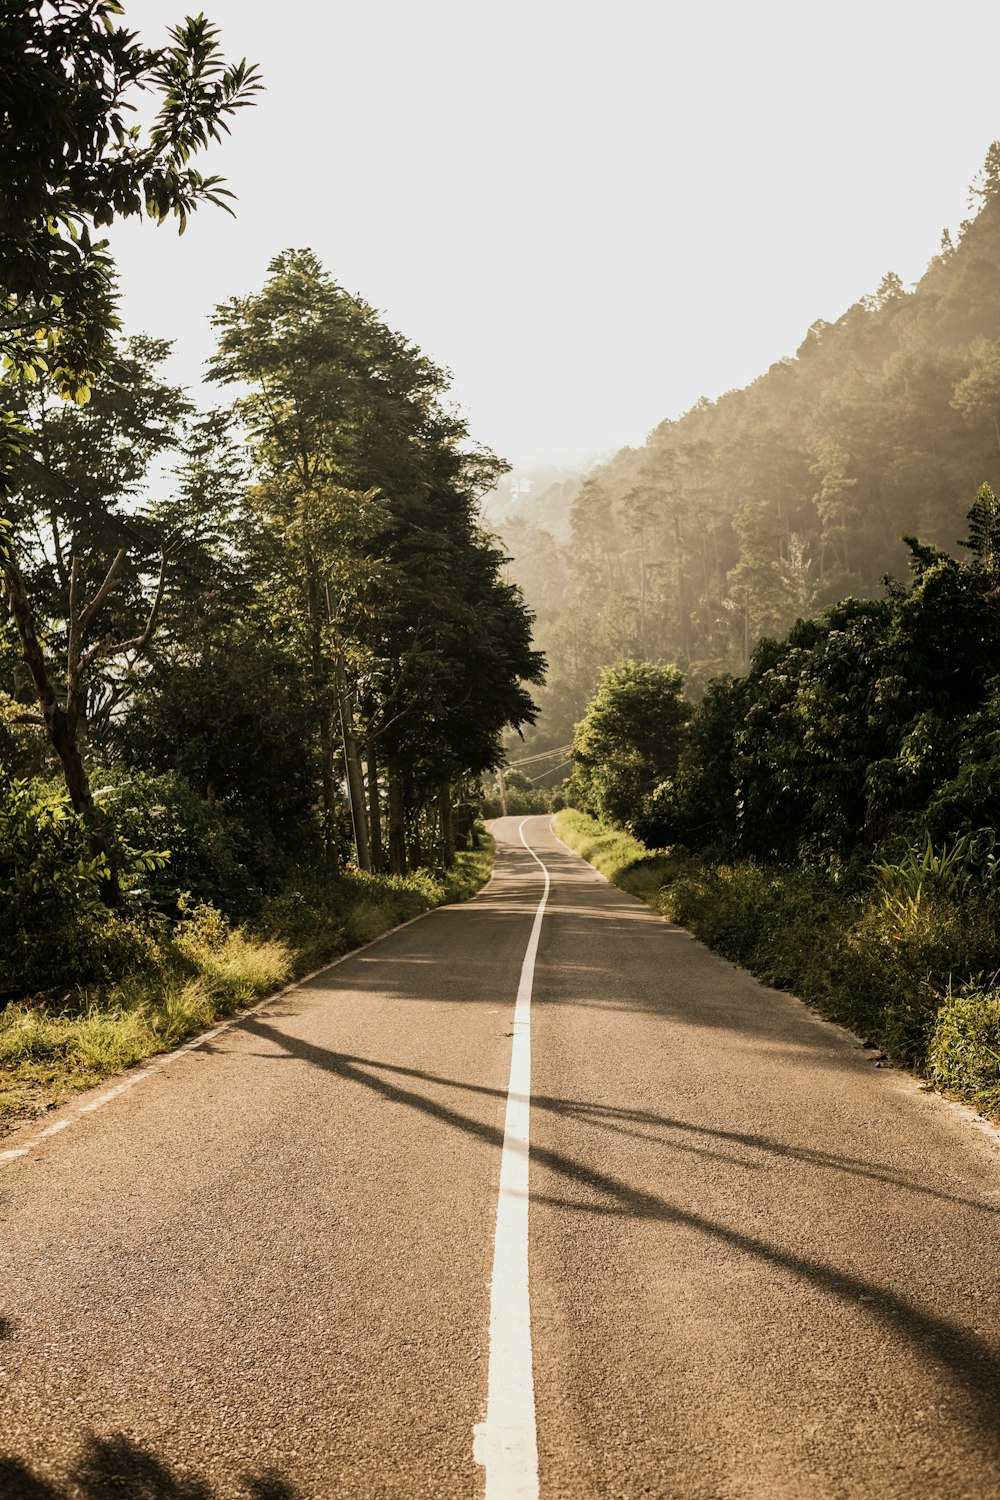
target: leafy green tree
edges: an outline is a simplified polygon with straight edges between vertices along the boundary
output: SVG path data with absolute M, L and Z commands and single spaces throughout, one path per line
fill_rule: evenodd
M 294 632 L 310 670 L 310 698 L 321 765 L 324 834 L 327 860 L 335 859 L 338 793 L 334 751 L 338 730 L 343 748 L 359 863 L 371 868 L 356 723 L 356 686 L 350 658 L 357 623 L 373 593 L 377 569 L 371 548 L 378 491 L 359 482 L 358 454 L 366 435 L 366 385 L 379 377 L 370 360 L 366 335 L 375 331 L 373 311 L 335 285 L 310 251 L 290 251 L 274 259 L 263 291 L 218 308 L 215 319 L 220 346 L 212 368 L 217 381 L 249 387 L 235 405 L 252 439 L 258 479 L 247 500 L 258 534 L 257 560 L 279 591 L 284 630 Z
M 0 350 L 6 367 L 30 381 L 49 380 L 62 395 L 86 401 L 92 381 L 112 357 L 111 337 L 117 326 L 113 265 L 106 245 L 94 233 L 119 218 L 144 215 L 161 222 L 172 214 L 183 231 L 189 214 L 205 201 L 225 207 L 230 196 L 220 177 L 204 177 L 191 164 L 191 157 L 229 129 L 231 114 L 250 103 L 260 84 L 255 67 L 224 64 L 216 30 L 202 15 L 173 27 L 168 46 L 149 50 L 119 19 L 125 12 L 120 0 L 7 0 L 0 18 L 0 75 L 5 127 L 0 134 L 0 178 L 5 186 L 0 221 Z M 155 98 L 158 106 L 146 125 L 130 121 L 140 96 Z
M 414 858 L 423 851 L 416 827 L 436 805 L 445 855 L 450 850 L 450 783 L 497 761 L 501 729 L 525 721 L 534 708 L 518 680 L 538 677 L 541 661 L 530 649 L 530 624 L 516 591 L 500 578 L 506 559 L 478 530 L 477 500 L 504 468 L 490 453 L 471 447 L 465 424 L 444 407 L 448 378 L 403 338 L 389 330 L 367 304 L 337 286 L 310 251 L 288 251 L 274 260 L 263 291 L 219 308 L 216 379 L 249 387 L 236 406 L 252 438 L 258 478 L 246 502 L 256 518 L 254 550 L 261 578 L 268 578 L 285 636 L 309 664 L 329 855 L 334 856 L 339 789 L 334 750 L 340 740 L 359 864 L 379 865 L 382 846 L 381 764 L 387 773 L 390 861 L 397 871 L 406 866 L 406 819 Z
M 9 469 L 7 594 L 41 721 L 60 763 L 72 804 L 88 829 L 97 853 L 109 857 L 83 759 L 88 728 L 95 717 L 107 716 L 128 689 L 153 636 L 162 601 L 168 563 L 178 541 L 136 506 L 149 464 L 177 440 L 177 427 L 188 407 L 182 393 L 159 379 L 156 369 L 170 346 L 155 340 L 137 339 L 124 343 L 108 365 L 92 402 L 84 406 L 63 403 L 44 385 L 26 385 L 18 415 L 23 434 L 21 450 Z M 109 868 L 109 896 L 117 901 L 114 870 Z
M 596 813 L 624 827 L 632 827 L 658 786 L 675 775 L 689 708 L 682 695 L 684 682 L 682 673 L 674 665 L 657 666 L 647 662 L 626 661 L 617 667 L 604 670 L 597 690 L 576 730 L 573 751 L 588 800 Z
M 124 764 L 156 775 L 175 770 L 201 799 L 222 809 L 253 834 L 246 855 L 259 880 L 265 877 L 267 863 L 277 856 L 282 865 L 296 852 L 305 859 L 315 854 L 314 794 L 317 774 L 310 730 L 307 673 L 300 662 L 252 616 L 247 620 L 206 621 L 198 635 L 159 649 L 112 737 L 112 747 Z
M 665 838 L 773 861 L 829 866 L 867 855 L 889 837 L 921 835 L 927 826 L 941 840 L 991 825 L 995 814 L 996 710 L 1000 653 L 998 503 L 993 490 L 983 485 L 968 516 L 967 562 L 910 539 L 913 578 L 908 587 L 893 582 L 884 600 L 843 600 L 816 619 L 799 621 L 783 640 L 759 643 L 746 679 L 711 683 L 688 732 L 672 796 L 660 810 Z
M 83 404 L 112 357 L 117 320 L 112 262 L 96 231 L 120 218 L 146 214 L 158 221 L 174 214 L 182 230 L 191 211 L 204 201 L 225 204 L 226 192 L 219 178 L 205 178 L 190 165 L 191 157 L 225 130 L 234 111 L 250 102 L 259 84 L 253 67 L 223 64 L 216 30 L 202 16 L 175 27 L 166 48 L 148 49 L 116 19 L 124 13 L 119 0 L 13 0 L 0 15 L 0 57 L 5 124 L 0 136 L 0 175 L 6 186 L 0 215 L 0 354 L 14 391 L 3 406 L 0 436 L 0 486 L 7 497 L 16 483 L 15 468 L 28 445 L 16 414 L 21 387 L 43 385 L 61 396 Z M 61 762 L 73 807 L 85 822 L 94 857 L 107 853 L 77 736 L 86 670 L 106 647 L 86 638 L 120 580 L 128 551 L 120 547 L 104 564 L 103 575 L 85 603 L 85 566 L 79 552 L 63 558 L 69 596 L 64 694 L 45 649 L 45 632 L 26 580 L 32 545 L 6 513 L 0 538 L 0 557 L 8 601 L 48 735 Z M 152 635 L 165 581 L 164 554 L 151 606 L 138 634 L 117 643 L 121 652 L 144 649 Z M 148 127 L 126 122 L 136 95 L 155 96 L 159 104 Z M 114 867 L 110 867 L 107 890 L 112 905 L 120 898 Z

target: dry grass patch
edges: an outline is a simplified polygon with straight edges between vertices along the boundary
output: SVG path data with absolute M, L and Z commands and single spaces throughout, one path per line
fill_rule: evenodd
M 289 980 L 377 937 L 411 917 L 442 903 L 467 899 L 487 881 L 493 865 L 493 842 L 459 857 L 453 870 L 438 874 L 421 871 L 405 878 L 351 875 L 312 879 L 303 890 L 291 889 L 268 904 L 256 929 L 232 927 L 218 910 L 206 905 L 192 906 L 172 935 L 151 944 L 145 966 L 113 986 L 89 987 L 13 1003 L 0 1011 L 0 1130 L 9 1129 L 153 1055 L 170 1050 L 208 1025 L 282 988 Z

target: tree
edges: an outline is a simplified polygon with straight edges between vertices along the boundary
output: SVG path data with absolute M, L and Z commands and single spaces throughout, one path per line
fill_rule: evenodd
M 48 378 L 62 395 L 85 401 L 93 378 L 106 366 L 117 321 L 113 265 L 106 246 L 93 232 L 120 218 L 145 214 L 159 222 L 173 214 L 182 232 L 190 213 L 205 201 L 226 207 L 230 194 L 219 177 L 203 177 L 189 162 L 196 153 L 229 129 L 231 114 L 250 103 L 260 84 L 256 70 L 244 61 L 227 67 L 221 58 L 217 30 L 201 15 L 171 29 L 169 46 L 149 50 L 118 20 L 124 9 L 119 0 L 7 0 L 0 18 L 0 89 L 5 121 L 0 137 L 0 177 L 5 189 L 0 210 L 0 350 L 5 366 L 30 381 Z M 155 96 L 159 106 L 147 127 L 127 121 L 140 94 Z
M 173 214 L 183 231 L 188 215 L 204 201 L 226 206 L 227 191 L 218 177 L 205 178 L 189 164 L 192 156 L 227 129 L 230 115 L 250 102 L 260 83 L 252 66 L 223 63 L 216 29 L 202 16 L 173 28 L 168 46 L 149 50 L 116 19 L 124 13 L 119 0 L 12 0 L 0 18 L 0 74 L 5 121 L 0 137 L 0 178 L 6 187 L 0 212 L 0 349 L 10 395 L 0 417 L 0 492 L 10 497 L 28 441 L 16 413 L 23 387 L 41 386 L 83 405 L 95 381 L 110 365 L 117 322 L 113 267 L 106 245 L 94 233 L 116 219 L 145 214 L 159 222 Z M 0 557 L 8 601 L 50 740 L 61 761 L 74 809 L 85 818 L 93 855 L 107 854 L 77 736 L 85 673 L 107 646 L 85 638 L 121 580 L 128 550 L 120 546 L 96 568 L 75 550 L 63 559 L 68 588 L 66 686 L 62 701 L 44 645 L 44 633 L 24 572 L 31 550 L 8 512 L 0 539 Z M 139 633 L 117 644 L 119 651 L 144 649 L 151 638 L 164 589 L 166 556 L 164 552 L 152 600 Z M 159 106 L 148 127 L 126 123 L 135 97 L 143 91 L 157 98 Z M 100 581 L 84 604 L 83 575 L 89 571 Z M 109 870 L 108 900 L 119 899 L 114 869 Z
M 682 673 L 674 666 L 628 661 L 602 672 L 600 684 L 575 732 L 573 754 L 581 771 L 587 798 L 597 814 L 625 827 L 632 827 L 658 786 L 675 774 L 689 708 L 682 696 L 684 681 Z
M 356 683 L 350 679 L 348 652 L 373 585 L 375 569 L 369 544 L 375 528 L 376 488 L 363 486 L 355 454 L 364 434 L 365 382 L 377 374 L 366 361 L 371 310 L 337 286 L 310 251 L 289 251 L 273 259 L 263 291 L 218 307 L 214 321 L 220 337 L 212 374 L 221 383 L 249 386 L 235 405 L 250 434 L 259 480 L 247 497 L 258 522 L 258 561 L 279 588 L 286 635 L 298 638 L 297 649 L 309 663 L 312 709 L 322 771 L 324 842 L 328 863 L 336 859 L 337 787 L 333 750 L 339 728 L 360 865 L 371 868 L 356 729 Z
M 150 462 L 175 442 L 177 425 L 188 407 L 181 392 L 157 378 L 156 367 L 169 350 L 163 342 L 139 338 L 123 344 L 109 362 L 91 403 L 81 406 L 60 402 L 44 384 L 27 387 L 18 417 L 23 431 L 22 450 L 8 472 L 8 528 L 16 528 L 19 544 L 16 564 L 8 540 L 7 597 L 44 727 L 60 763 L 73 808 L 84 820 L 95 855 L 108 854 L 84 762 L 83 739 L 99 702 L 105 717 L 124 695 L 153 636 L 163 598 L 168 561 L 176 552 L 177 540 L 134 504 Z M 108 869 L 109 896 L 117 900 L 114 872 Z
M 310 665 L 312 710 L 322 769 L 327 858 L 335 857 L 339 785 L 333 749 L 339 737 L 359 863 L 364 868 L 380 864 L 382 840 L 381 770 L 387 772 L 390 862 L 400 872 L 407 864 L 405 823 L 409 820 L 411 857 L 422 858 L 423 842 L 416 825 L 434 805 L 445 851 L 449 849 L 450 795 L 444 788 L 465 772 L 476 774 L 498 758 L 501 729 L 525 721 L 535 710 L 519 679 L 536 680 L 542 665 L 530 648 L 530 622 L 517 592 L 500 578 L 506 559 L 478 530 L 476 503 L 504 468 L 491 454 L 470 445 L 465 424 L 445 408 L 446 375 L 379 319 L 372 308 L 334 283 L 310 251 L 289 251 L 274 259 L 263 291 L 220 307 L 215 320 L 221 338 L 213 369 L 217 380 L 249 387 L 236 404 L 251 437 L 259 477 L 247 499 L 257 518 L 255 547 L 262 577 L 269 578 L 286 638 Z

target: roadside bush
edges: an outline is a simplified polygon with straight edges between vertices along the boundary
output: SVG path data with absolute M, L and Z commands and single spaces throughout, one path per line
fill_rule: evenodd
M 417 871 L 405 876 L 374 875 L 354 870 L 342 872 L 322 872 L 302 878 L 266 900 L 253 927 L 265 938 L 278 938 L 290 944 L 300 954 L 300 973 L 319 966 L 331 957 L 371 940 L 374 936 L 430 908 L 442 899 L 443 891 L 427 871 Z
M 996 1116 L 1000 1114 L 1000 991 L 997 974 L 986 980 L 981 975 L 950 993 L 936 1015 L 928 1046 L 928 1075 L 937 1087 Z
M 261 878 L 268 861 L 239 820 L 216 803 L 207 801 L 177 772 L 155 774 L 112 770 L 100 773 L 99 801 L 115 825 L 119 839 L 133 848 L 152 848 L 170 853 L 169 858 L 160 868 L 150 871 L 136 897 L 172 919 L 179 916 L 178 893 L 188 892 L 194 901 L 214 904 L 239 921 L 258 911 L 262 899 Z
M 71 808 L 66 793 L 11 779 L 0 770 L 0 994 L 9 997 L 76 983 L 86 984 L 126 974 L 150 962 L 155 952 L 155 940 L 147 926 L 128 914 L 109 913 L 101 898 L 101 879 L 106 863 L 90 855 L 81 821 Z
M 117 918 L 95 907 L 98 938 L 116 934 L 119 944 L 133 942 L 131 970 L 123 957 L 111 963 L 88 984 L 86 971 L 56 975 L 57 989 L 39 998 L 20 998 L 0 1009 L 0 1125 L 57 1102 L 132 1063 L 173 1046 L 195 1030 L 279 988 L 283 984 L 444 901 L 468 899 L 487 880 L 493 857 L 493 840 L 483 832 L 477 850 L 461 852 L 448 872 L 418 871 L 403 878 L 353 872 L 311 873 L 265 900 L 257 921 L 235 927 L 215 905 L 183 896 L 178 902 L 179 918 L 168 936 L 163 922 L 158 927 Z M 149 959 L 139 968 L 136 955 Z
M 548 789 L 539 787 L 527 788 L 508 787 L 506 801 L 506 813 L 510 816 L 528 816 L 544 814 L 552 810 L 553 800 L 552 793 Z M 487 819 L 497 818 L 504 815 L 498 789 L 491 787 L 484 795 L 482 802 L 482 816 Z
M 44 775 L 50 764 L 48 749 L 44 731 L 39 725 L 25 722 L 26 712 L 25 705 L 6 692 L 0 689 L 0 765 L 10 768 L 15 776 L 27 779 Z
M 621 827 L 633 828 L 655 788 L 675 775 L 690 707 L 682 697 L 684 678 L 678 667 L 630 660 L 602 670 L 599 685 L 575 731 L 572 753 L 575 760 L 574 784 L 582 793 L 582 806 Z
M 914 908 L 900 908 L 887 904 L 879 891 L 865 901 L 853 926 L 845 933 L 848 956 L 841 968 L 841 986 L 869 997 L 869 1009 L 873 1016 L 875 1037 L 889 1055 L 921 1068 L 925 1066 L 938 1011 L 953 982 L 961 982 L 988 964 L 996 953 L 997 930 L 982 899 L 971 892 L 961 899 L 942 894 L 924 896 Z M 853 1025 L 850 1012 L 844 1017 Z
M 839 889 L 823 872 L 744 861 L 718 862 L 681 850 L 649 851 L 631 836 L 605 827 L 578 810 L 559 813 L 555 826 L 560 836 L 619 886 L 641 898 L 768 985 L 789 990 L 884 1049 L 888 1056 L 922 1070 L 936 1085 L 997 1114 L 1000 1110 L 1000 984 L 980 978 L 995 963 L 999 928 L 991 886 L 972 883 L 964 860 L 979 864 L 989 845 L 980 834 L 959 848 L 958 856 L 919 845 L 869 871 L 867 888 L 858 893 L 851 878 Z
M 559 813 L 556 825 L 558 835 L 619 887 L 656 905 L 655 897 L 665 882 L 675 871 L 678 857 L 673 851 L 649 849 L 629 833 L 604 826 L 577 809 L 568 808 Z

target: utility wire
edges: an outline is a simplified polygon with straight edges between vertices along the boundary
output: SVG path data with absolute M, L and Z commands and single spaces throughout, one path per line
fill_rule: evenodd
M 560 754 L 564 754 L 572 748 L 571 743 L 561 747 L 557 747 L 547 752 L 540 753 L 511 762 L 507 763 L 508 767 L 512 769 Z
M 526 778 L 530 784 L 534 784 L 546 776 L 551 775 L 564 767 L 573 763 L 573 757 L 562 762 L 537 776 L 530 778 Z

